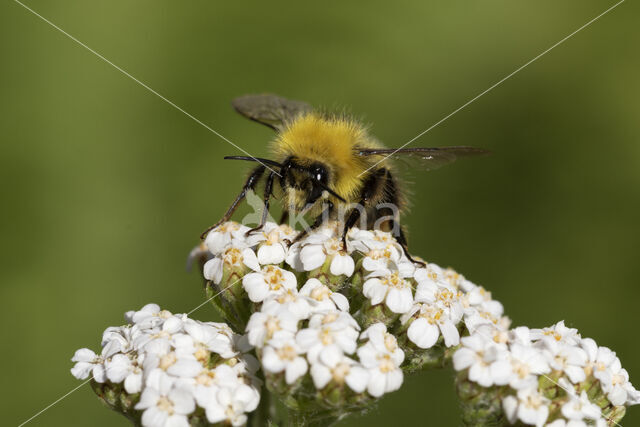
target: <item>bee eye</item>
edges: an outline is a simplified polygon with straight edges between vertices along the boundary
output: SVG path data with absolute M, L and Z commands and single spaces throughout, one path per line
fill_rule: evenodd
M 322 166 L 318 166 L 313 167 L 311 174 L 314 180 L 322 182 L 325 182 L 327 178 L 327 173 L 326 169 Z

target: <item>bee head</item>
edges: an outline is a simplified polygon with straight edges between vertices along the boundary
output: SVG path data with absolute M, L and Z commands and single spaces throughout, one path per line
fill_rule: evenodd
M 322 196 L 325 191 L 342 201 L 345 200 L 329 187 L 330 173 L 327 167 L 323 164 L 319 162 L 314 162 L 307 164 L 291 157 L 282 163 L 280 182 L 283 189 L 291 188 L 301 195 L 304 195 L 304 201 L 298 197 L 298 208 L 302 210 L 310 209 Z
M 226 156 L 225 159 L 236 160 L 254 161 L 261 163 L 264 167 L 275 166 L 280 168 L 279 177 L 279 183 L 283 190 L 289 192 L 291 203 L 289 203 L 290 207 L 298 210 L 306 210 L 312 207 L 323 195 L 325 191 L 337 199 L 346 203 L 346 200 L 330 188 L 330 181 L 331 175 L 328 167 L 322 163 L 317 161 L 309 161 L 299 160 L 291 156 L 281 163 L 272 160 L 247 156 Z

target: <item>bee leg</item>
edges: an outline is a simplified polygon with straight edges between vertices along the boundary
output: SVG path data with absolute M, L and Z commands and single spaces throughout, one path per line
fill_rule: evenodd
M 299 241 L 306 236 L 312 231 L 319 227 L 327 221 L 334 207 L 333 203 L 330 201 L 328 201 L 328 205 L 320 215 L 315 219 L 313 224 L 309 227 L 300 231 L 293 241 L 290 242 L 290 245 Z
M 369 203 L 376 193 L 379 187 L 384 184 L 387 172 L 387 169 L 381 168 L 369 176 L 365 182 L 361 191 L 361 198 L 359 204 L 353 209 L 350 212 L 345 223 L 342 236 L 342 246 L 344 251 L 347 251 L 346 236 L 349 230 L 357 223 L 360 218 L 360 209 L 364 209 Z
M 399 223 L 399 216 L 398 212 L 400 201 L 399 195 L 395 180 L 389 170 L 386 170 L 386 179 L 384 191 L 386 197 L 382 200 L 378 206 L 384 206 L 376 211 L 382 216 L 388 213 L 392 215 L 388 215 L 387 225 L 402 248 L 404 253 L 408 260 L 415 264 L 419 264 L 423 267 L 427 266 L 424 262 L 413 259 L 409 253 L 406 236 L 403 228 Z M 395 211 L 388 206 L 384 205 L 390 205 L 395 207 Z
M 263 203 L 264 201 L 264 208 L 263 208 L 261 220 L 257 227 L 251 229 L 246 232 L 244 236 L 247 236 L 253 232 L 260 230 L 265 225 L 269 211 L 269 204 L 272 193 L 273 182 L 275 177 L 276 173 L 272 171 L 268 176 L 265 185 Z
M 346 252 L 347 250 L 346 236 L 349 230 L 353 227 L 360 217 L 360 210 L 356 208 L 351 211 L 349 216 L 344 226 L 342 237 L 342 250 Z
M 203 240 L 209 232 L 223 223 L 229 220 L 230 217 L 232 216 L 238 205 L 245 197 L 247 192 L 254 189 L 257 183 L 262 176 L 265 170 L 265 166 L 261 165 L 253 169 L 246 181 L 240 193 L 236 198 L 223 217 L 215 224 L 209 227 L 201 234 L 200 238 Z
M 279 224 L 283 224 L 289 220 L 289 210 L 285 208 L 283 211 L 279 221 Z
M 401 246 L 405 255 L 409 261 L 413 262 L 412 263 L 420 265 L 422 267 L 426 267 L 426 263 L 422 261 L 416 260 L 410 255 L 408 251 L 408 247 L 406 239 L 404 232 L 403 227 L 398 224 L 399 233 L 396 239 Z

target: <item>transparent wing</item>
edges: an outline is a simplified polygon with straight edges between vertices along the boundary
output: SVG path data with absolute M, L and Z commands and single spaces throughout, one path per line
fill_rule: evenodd
M 464 146 L 453 146 L 451 147 L 425 148 L 403 148 L 397 149 L 391 148 L 377 149 L 379 148 L 367 149 L 358 149 L 357 154 L 360 156 L 378 156 L 381 160 L 387 156 L 391 159 L 403 160 L 407 160 L 418 168 L 424 170 L 433 170 L 453 162 L 460 157 L 469 157 L 473 156 L 486 155 L 490 153 L 488 150 L 472 147 Z
M 286 123 L 303 113 L 311 111 L 312 107 L 307 103 L 300 101 L 291 100 L 271 94 L 262 94 L 258 95 L 248 95 L 236 98 L 232 102 L 232 106 L 237 112 L 251 120 L 258 122 L 278 131 L 282 130 Z

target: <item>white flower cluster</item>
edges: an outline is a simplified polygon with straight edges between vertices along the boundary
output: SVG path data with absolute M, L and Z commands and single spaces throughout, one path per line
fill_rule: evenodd
M 471 330 L 486 323 L 508 330 L 509 320 L 502 316 L 504 307 L 487 292 L 450 269 L 443 270 L 434 263 L 418 268 L 406 258 L 401 247 L 389 232 L 353 229 L 349 232 L 346 252 L 342 247 L 337 224 L 329 224 L 319 228 L 298 241 L 296 232 L 288 226 L 267 223 L 261 231 L 248 233 L 249 228 L 229 221 L 210 232 L 205 241 L 209 259 L 204 265 L 204 277 L 220 287 L 231 286 L 228 271 L 235 272 L 250 301 L 258 304 L 246 327 L 250 343 L 256 347 L 264 369 L 268 373 L 283 373 L 287 384 L 292 384 L 309 371 L 317 389 L 323 389 L 329 382 L 344 383 L 356 394 L 367 390 L 370 395 L 376 397 L 399 388 L 402 382 L 402 371 L 398 368 L 404 359 L 404 351 L 398 347 L 395 336 L 387 332 L 387 327 L 406 325 L 408 339 L 420 349 L 432 348 L 442 335 L 446 347 L 458 346 L 463 325 Z M 367 322 L 368 311 L 375 306 L 387 313 L 382 319 L 374 316 Z M 366 307 L 352 310 L 345 294 L 355 301 L 362 299 Z M 362 281 L 358 295 L 353 295 L 353 278 L 359 275 Z M 369 328 L 361 332 L 363 323 Z
M 501 303 L 491 298 L 491 294 L 482 287 L 474 284 L 461 275 L 450 269 L 443 270 L 435 264 L 429 263 L 426 267 L 416 269 L 413 277 L 416 284 L 416 290 L 413 304 L 410 310 L 400 317 L 402 323 L 408 325 L 407 333 L 408 339 L 421 349 L 428 349 L 435 345 L 441 336 L 446 347 L 457 346 L 460 342 L 460 330 L 462 326 L 472 332 L 483 325 L 489 325 L 498 332 L 508 330 L 510 323 L 509 317 L 503 316 L 504 309 Z
M 349 303 L 345 295 L 334 291 L 317 278 L 308 278 L 299 288 L 296 274 L 277 265 L 284 262 L 296 271 L 312 271 L 327 263 L 330 273 L 335 276 L 352 276 L 355 264 L 353 258 L 340 250 L 340 243 L 334 236 L 336 230 L 326 227 L 291 246 L 284 239 L 295 240 L 295 235 L 289 227 L 267 224 L 262 232 L 245 236 L 246 228 L 233 223 L 227 223 L 209 235 L 205 243 L 216 256 L 204 265 L 205 277 L 215 282 L 222 277 L 225 264 L 229 268 L 238 267 L 239 261 L 252 270 L 242 277 L 243 287 L 252 303 L 260 303 L 259 310 L 251 315 L 246 328 L 248 340 L 256 348 L 266 375 L 282 374 L 285 383 L 290 386 L 309 372 L 316 388 L 321 391 L 332 381 L 337 387 L 345 384 L 356 394 L 367 390 L 374 398 L 399 388 L 402 382 L 402 372 L 399 367 L 405 357 L 394 337 L 387 333 L 384 324 L 375 324 L 360 334 L 360 325 L 349 312 Z
M 599 347 L 593 339 L 581 337 L 576 329 L 566 327 L 562 321 L 551 327 L 543 329 L 518 327 L 506 333 L 496 330 L 490 326 L 482 326 L 469 336 L 461 339 L 461 347 L 453 356 L 454 369 L 466 372 L 468 380 L 482 387 L 502 387 L 502 406 L 509 423 L 521 422 L 530 425 L 570 426 L 611 425 L 615 423 L 603 412 L 604 408 L 640 404 L 640 393 L 631 384 L 627 373 L 613 351 L 605 347 Z M 607 400 L 598 399 L 598 392 Z M 548 393 L 547 388 L 553 389 L 553 393 Z
M 265 383 L 263 404 L 269 403 L 268 393 L 274 393 L 291 409 L 289 421 L 303 423 L 328 415 L 336 420 L 370 405 L 373 400 L 402 387 L 404 373 L 444 365 L 452 359 L 458 374 L 458 391 L 463 403 L 463 418 L 476 426 L 489 422 L 579 427 L 588 425 L 611 426 L 623 417 L 626 406 L 640 403 L 640 394 L 631 384 L 615 353 L 560 323 L 545 329 L 511 328 L 501 303 L 492 299 L 490 293 L 452 270 L 429 263 L 412 263 L 391 233 L 374 230 L 350 229 L 344 249 L 338 224 L 329 223 L 303 236 L 289 226 L 268 223 L 257 232 L 235 222 L 227 222 L 209 232 L 204 242 L 192 251 L 189 259 L 202 261 L 207 296 L 228 324 L 196 322 L 185 315 L 173 315 L 152 304 L 125 316 L 130 325 L 105 330 L 100 356 L 85 348 L 75 352 L 73 374 L 81 379 L 92 376 L 97 393 L 111 406 L 146 426 L 200 425 L 209 423 L 244 424 L 260 402 L 258 368 Z M 110 401 L 103 387 L 121 394 L 116 404 Z
M 402 385 L 403 375 L 399 367 L 404 358 L 404 353 L 398 346 L 394 336 L 386 332 L 386 327 L 380 323 L 375 324 L 360 334 L 358 324 L 348 312 L 337 309 L 313 309 L 308 318 L 297 319 L 279 304 L 266 306 L 265 311 L 254 313 L 247 327 L 250 339 L 258 349 L 264 371 L 267 375 L 282 374 L 284 381 L 288 386 L 293 384 L 309 371 L 316 390 L 323 390 L 330 383 L 338 387 L 345 385 L 356 394 L 366 391 L 375 398 L 397 389 Z M 328 294 L 326 288 L 319 284 L 317 296 L 327 301 L 320 293 Z M 309 282 L 318 280 L 310 278 Z
M 257 408 L 260 398 L 258 390 L 259 382 L 254 375 L 258 367 L 257 361 L 250 355 L 244 353 L 252 348 L 243 338 L 233 333 L 225 323 L 201 322 L 189 318 L 184 314 L 172 314 L 155 304 L 148 304 L 138 311 L 127 312 L 125 318 L 130 324 L 126 326 L 106 328 L 102 338 L 102 350 L 99 355 L 86 348 L 78 350 L 72 359 L 77 364 L 70 370 L 77 379 L 85 379 L 91 376 L 96 383 L 111 387 L 122 387 L 128 396 L 139 396 L 132 410 L 141 411 L 141 424 L 145 426 L 189 426 L 190 418 L 201 411 L 210 423 L 227 422 L 235 426 L 244 424 L 247 419 L 246 414 Z
M 204 243 L 209 252 L 209 259 L 204 266 L 204 277 L 216 284 L 221 284 L 225 267 L 229 269 L 250 270 L 255 274 L 248 274 L 249 278 L 246 282 L 243 278 L 243 285 L 252 302 L 262 302 L 270 290 L 265 279 L 286 271 L 281 268 L 274 269 L 274 266 L 286 263 L 295 271 L 311 271 L 323 265 L 329 258 L 331 274 L 350 276 L 354 270 L 354 259 L 349 255 L 339 250 L 340 242 L 335 238 L 336 230 L 332 227 L 324 227 L 311 234 L 301 241 L 291 245 L 298 233 L 287 225 L 268 223 L 259 231 L 246 235 L 250 228 L 234 222 L 227 222 L 208 233 Z M 285 284 L 291 288 L 297 285 L 290 280 L 294 273 L 289 274 Z

